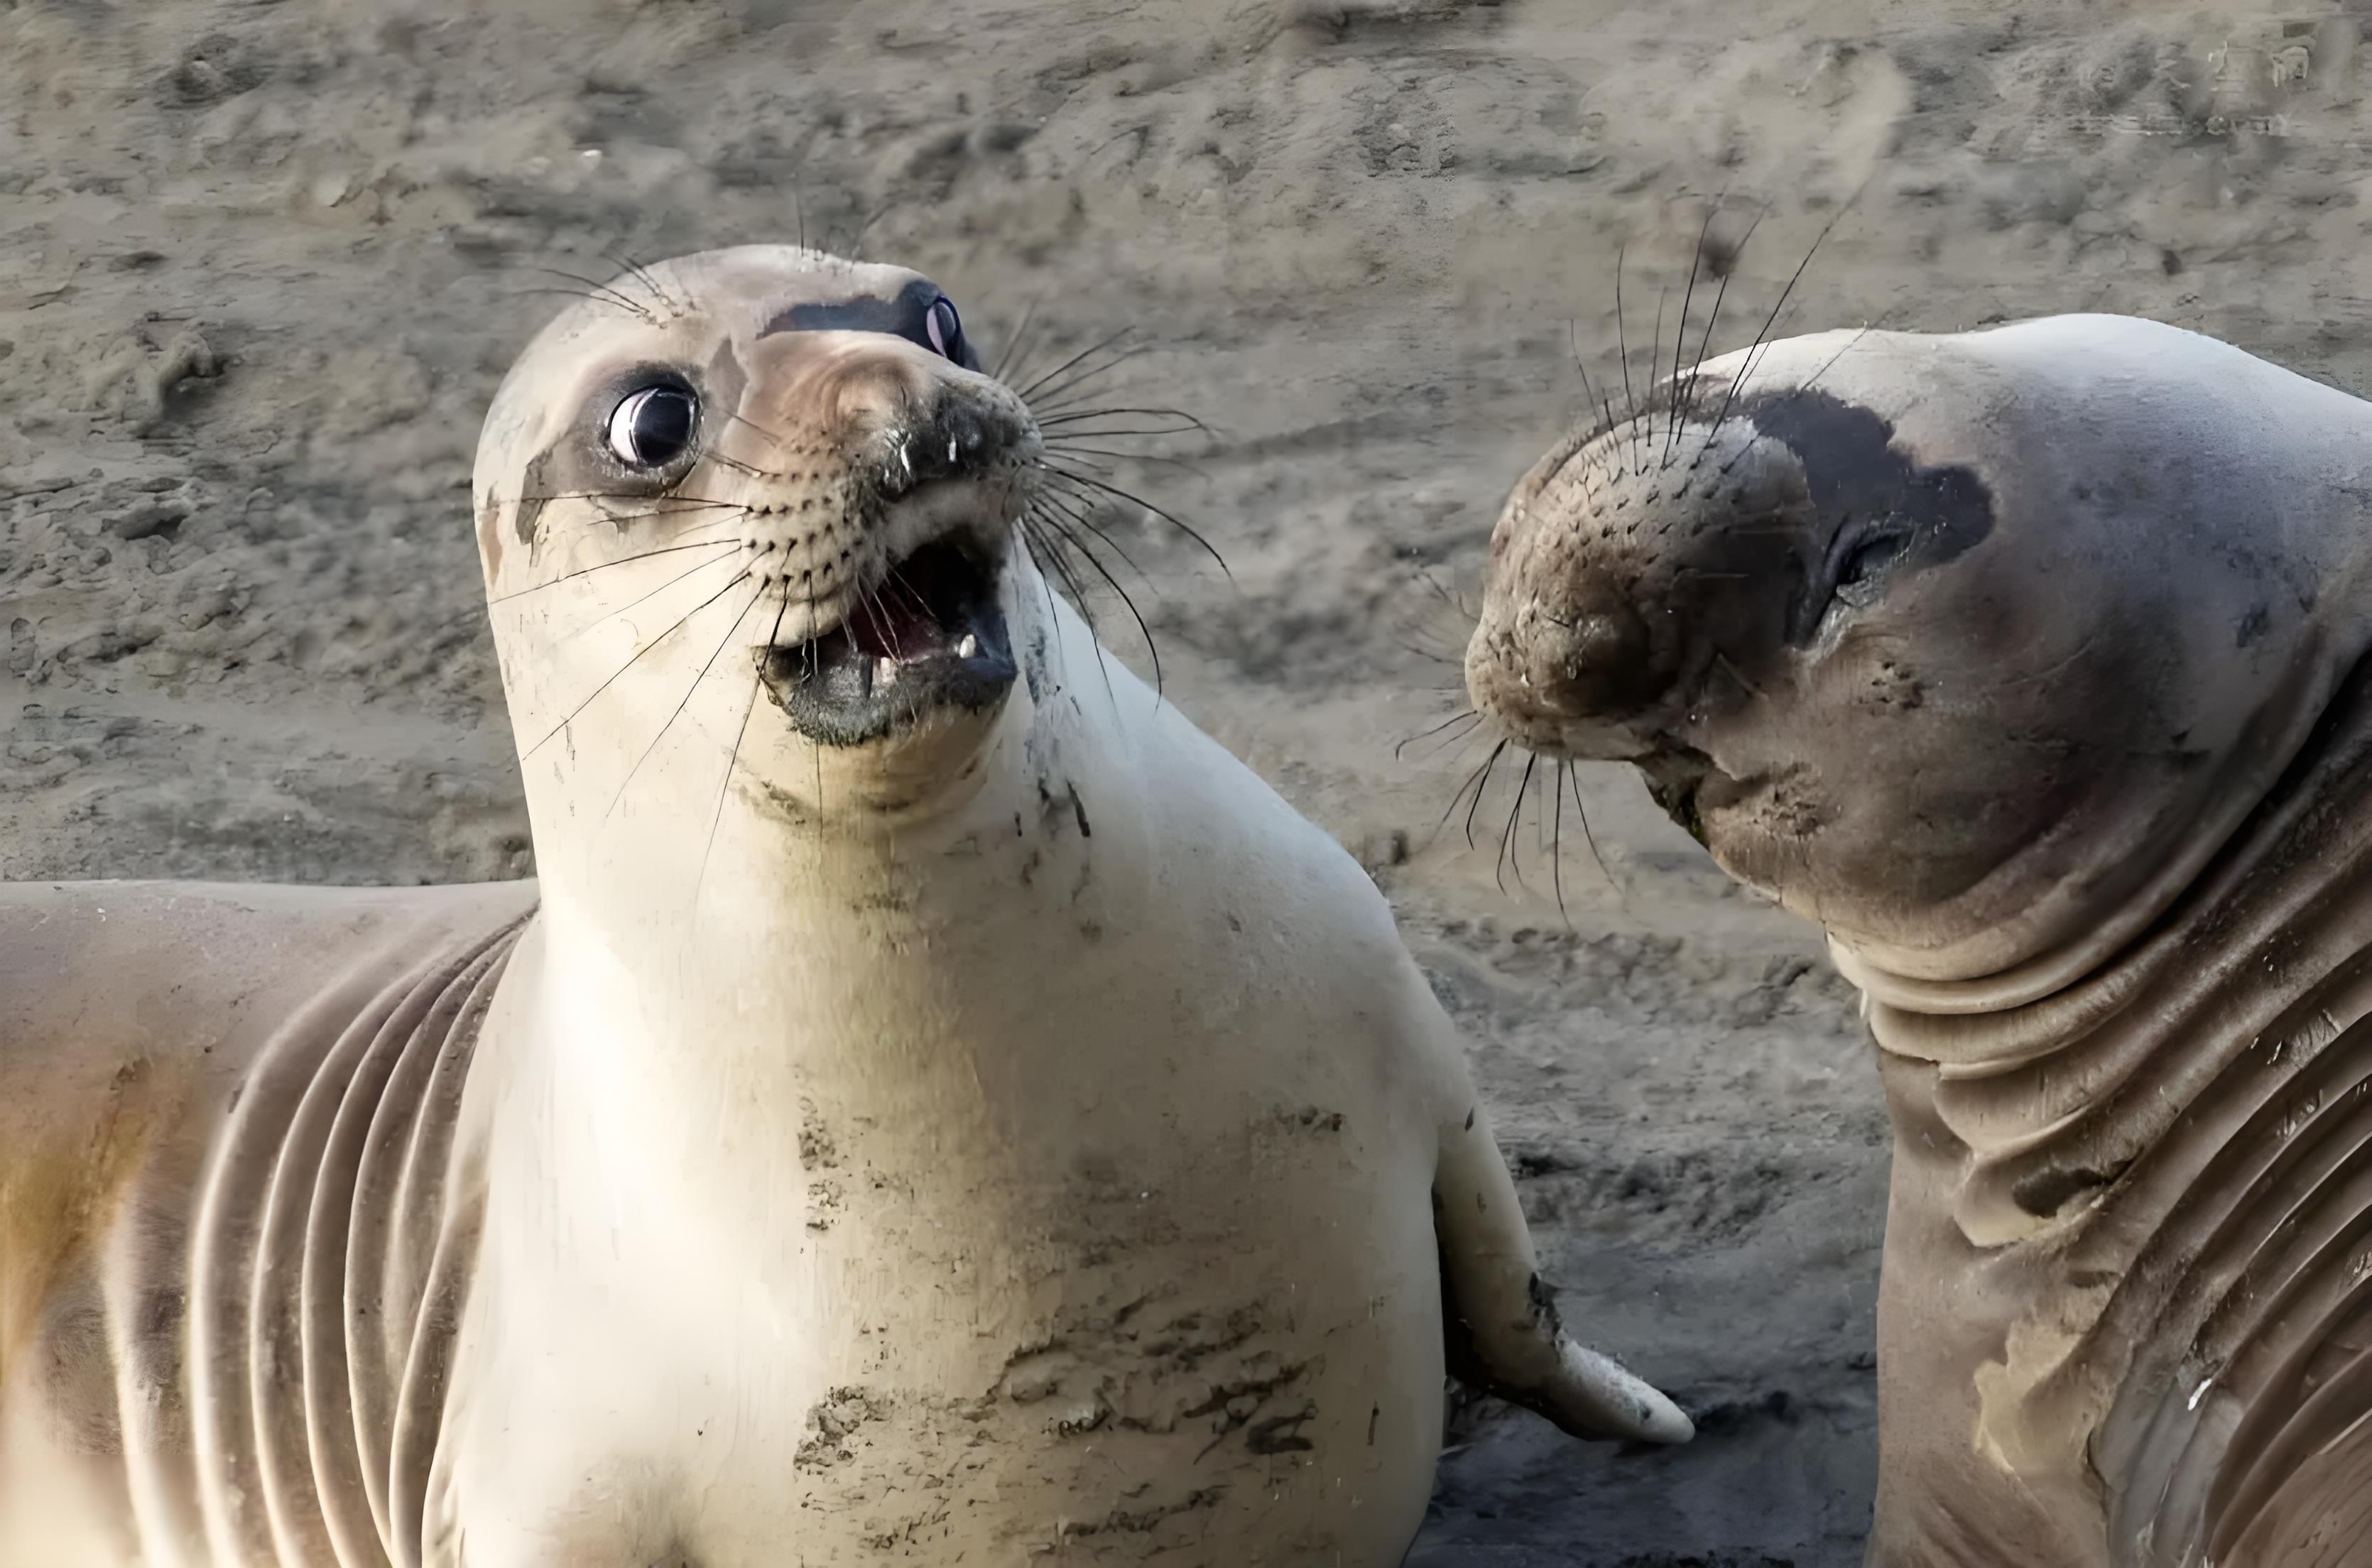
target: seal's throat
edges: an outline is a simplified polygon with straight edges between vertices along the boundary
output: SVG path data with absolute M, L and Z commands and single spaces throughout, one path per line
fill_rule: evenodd
M 928 543 L 890 568 L 871 588 L 854 597 L 835 628 L 808 642 L 768 647 L 761 656 L 761 677 L 770 696 L 802 733 L 825 745 L 855 746 L 892 735 L 948 708 L 979 712 L 1001 702 L 1017 675 L 1006 618 L 999 602 L 1002 560 L 968 538 L 948 537 Z
M 2013 1319 L 1960 1326 L 1991 1344 L 1976 1375 L 1979 1448 L 2028 1476 L 2089 1469 L 2108 1489 L 2118 1562 L 2183 1562 L 2291 1561 L 2280 1554 L 2234 1556 L 2372 1482 L 2372 660 L 2343 681 L 2302 753 L 2215 859 L 2138 942 L 2072 986 L 2017 1008 L 1955 1017 L 1872 1001 L 1869 1019 L 1891 1055 L 1926 1065 L 1913 1114 L 1957 1145 L 1949 1198 L 1968 1279 L 2032 1272 Z

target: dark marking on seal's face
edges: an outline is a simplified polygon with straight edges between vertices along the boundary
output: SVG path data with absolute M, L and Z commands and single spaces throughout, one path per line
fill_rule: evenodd
M 896 296 L 795 304 L 770 319 L 757 334 L 761 339 L 789 331 L 865 331 L 888 333 L 930 348 L 925 321 L 928 310 L 940 295 L 938 287 L 919 278 L 907 284 Z
M 740 410 L 749 375 L 736 353 L 732 340 L 727 337 L 720 340 L 702 378 L 702 394 L 715 418 L 721 420 L 731 417 Z
M 1894 447 L 1895 425 L 1876 412 L 1813 388 L 1740 399 L 1738 412 L 1756 431 L 1785 446 L 1800 462 L 1824 549 L 1822 570 L 1810 575 L 1790 615 L 1785 642 L 1798 647 L 1813 639 L 1831 605 L 1857 592 L 1872 598 L 1895 574 L 1936 568 L 1959 556 L 1989 536 L 1995 523 L 1990 489 L 1974 470 L 1956 465 L 1923 467 Z
M 550 489 L 553 450 L 549 447 L 528 463 L 522 471 L 521 490 L 515 518 L 515 532 L 521 542 L 532 549 L 537 540 L 540 516 L 553 492 Z M 489 560 L 489 569 L 499 563 L 499 555 Z

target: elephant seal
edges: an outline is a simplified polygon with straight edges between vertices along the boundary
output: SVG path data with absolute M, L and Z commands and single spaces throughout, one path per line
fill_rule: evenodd
M 1492 535 L 1488 587 L 1465 663 L 1471 699 L 1506 738 L 1553 758 L 1624 760 L 1732 877 L 1821 925 L 1875 1034 L 1896 1138 L 1878 1326 L 1880 1481 L 1869 1562 L 1905 1568 L 2337 1568 L 2372 1563 L 2372 405 L 2197 334 L 2130 318 L 2081 314 L 1957 334 L 1819 332 L 1711 361 L 1552 451 L 1517 485 Z
M 1441 1434 L 1445 1362 L 1581 1434 L 1676 1441 L 1690 1425 L 1663 1396 L 1565 1337 L 1451 1028 L 1356 863 L 1102 652 L 1033 564 L 1022 526 L 1048 479 L 1046 442 L 1022 397 L 982 372 L 947 296 L 913 273 L 769 246 L 694 255 L 596 288 L 526 349 L 487 414 L 474 483 L 478 542 L 540 864 L 538 883 L 372 891 L 159 884 L 16 886 L 0 894 L 0 1562 L 15 1568 L 107 1565 L 772 1568 L 784 1562 L 1396 1564 L 1420 1524 Z

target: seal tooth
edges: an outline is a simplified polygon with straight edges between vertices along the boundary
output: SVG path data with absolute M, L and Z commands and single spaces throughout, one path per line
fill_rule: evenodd
M 975 634 L 966 633 L 958 644 L 956 653 L 958 657 L 967 659 L 976 656 L 979 647 L 978 640 Z
M 895 659 L 891 656 L 884 656 L 878 658 L 877 668 L 877 684 L 888 684 L 894 679 L 898 667 Z

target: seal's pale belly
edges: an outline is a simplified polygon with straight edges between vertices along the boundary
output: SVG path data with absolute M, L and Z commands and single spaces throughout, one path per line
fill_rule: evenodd
M 1386 1279 L 1348 1248 L 1320 1245 L 1257 1284 L 1242 1278 L 1238 1257 L 1191 1249 L 1075 1268 L 1033 1283 L 1036 1312 L 1016 1312 L 1004 1328 L 953 1329 L 962 1304 L 933 1295 L 831 1326 L 814 1342 L 783 1342 L 785 1365 L 753 1366 L 748 1347 L 765 1342 L 760 1309 L 623 1385 L 585 1389 L 586 1409 L 548 1427 L 531 1461 L 513 1442 L 519 1429 L 497 1412 L 538 1400 L 569 1408 L 560 1356 L 514 1380 L 519 1350 L 485 1368 L 488 1425 L 466 1432 L 455 1485 L 468 1504 L 471 1562 L 648 1562 L 639 1552 L 673 1548 L 704 1565 L 780 1563 L 787 1541 L 807 1564 L 924 1561 L 1141 1562 L 1170 1551 L 1217 1563 L 1396 1562 L 1421 1519 L 1440 1432 L 1440 1332 L 1431 1281 Z M 622 1412 L 678 1461 L 659 1475 L 606 1439 L 574 1446 L 560 1433 L 615 1434 Z M 558 1559 L 547 1554 L 553 1539 L 582 1542 Z
M 669 1550 L 703 1564 L 772 1564 L 794 1540 L 802 1564 L 904 1561 L 1141 1562 L 1175 1551 L 1198 1562 L 1395 1564 L 1420 1522 L 1440 1436 L 1443 1344 L 1424 1111 L 1366 1051 L 1308 1052 L 1312 1018 L 1297 1005 L 1251 1015 L 1229 1038 L 1180 1037 L 1192 1020 L 1122 1016 L 1126 991 L 1086 963 L 1039 998 L 1074 1021 L 1057 1039 L 1038 1027 L 1011 1034 L 983 1000 L 962 1032 L 984 1061 L 1013 1064 L 1013 1096 L 990 1074 L 947 1063 L 944 1097 L 901 1040 L 868 1033 L 843 1067 L 808 1051 L 797 1145 L 745 1211 L 667 1225 L 669 1156 L 622 1166 L 597 1132 L 581 1147 L 622 1194 L 613 1249 L 557 1246 L 543 1214 L 508 1208 L 500 1162 L 494 1172 L 495 1257 L 576 1256 L 581 1271 L 514 1284 L 494 1272 L 466 1330 L 452 1475 L 476 1565 L 662 1561 Z M 897 1056 L 936 1114 L 916 1156 L 915 1117 L 857 1109 L 850 1076 L 871 1056 Z M 1225 1096 L 1147 1093 L 1144 1061 L 1172 1061 L 1231 1086 Z M 564 1096 L 556 1121 L 599 1128 L 606 1110 Z M 1035 1052 L 1074 1063 L 1060 1077 L 1021 1060 Z M 517 1411 L 552 1411 L 523 1445 Z M 530 939 L 514 982 L 531 985 L 539 958 Z M 649 1127 L 657 1092 L 623 1095 Z M 645 1443 L 675 1458 L 655 1470 L 637 1453 Z

